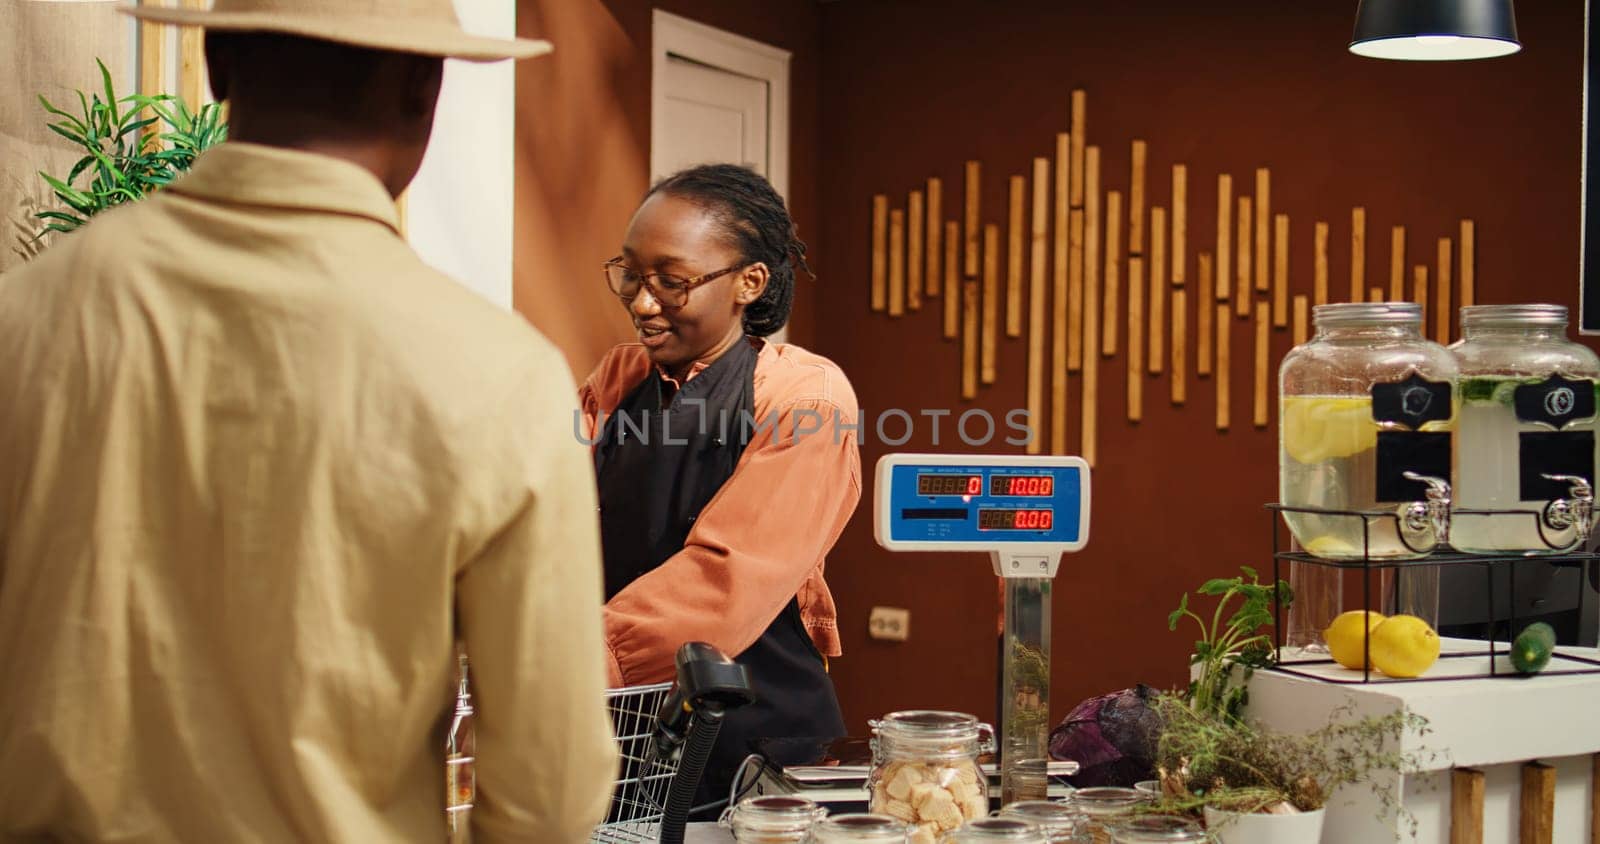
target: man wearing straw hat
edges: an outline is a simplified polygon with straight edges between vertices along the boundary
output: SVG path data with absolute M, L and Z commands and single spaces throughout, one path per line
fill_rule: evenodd
M 445 832 L 443 735 L 458 636 L 473 658 L 477 720 L 475 840 L 576 841 L 602 818 L 617 756 L 603 704 L 600 561 L 592 468 L 570 428 L 575 390 L 562 357 L 528 326 L 425 266 L 399 236 L 393 198 L 415 175 L 427 144 L 445 57 L 486 61 L 538 55 L 545 42 L 484 40 L 461 31 L 449 0 L 217 0 L 214 11 L 139 7 L 137 17 L 206 28 L 213 92 L 231 103 L 232 141 L 203 155 L 191 172 L 157 196 L 101 215 L 0 284 L 0 838 L 138 841 L 441 841 Z

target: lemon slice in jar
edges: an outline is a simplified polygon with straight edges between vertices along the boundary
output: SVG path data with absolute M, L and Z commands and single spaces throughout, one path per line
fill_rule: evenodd
M 1289 456 L 1301 464 L 1313 464 L 1332 459 L 1348 457 L 1376 447 L 1377 427 L 1372 419 L 1370 396 L 1296 396 L 1283 399 L 1282 441 Z

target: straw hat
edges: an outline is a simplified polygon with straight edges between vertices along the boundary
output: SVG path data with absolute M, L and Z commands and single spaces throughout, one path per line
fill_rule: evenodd
M 481 62 L 535 57 L 552 51 L 548 41 L 527 39 L 498 39 L 469 34 L 461 28 L 451 0 L 216 0 L 211 10 L 144 5 L 121 10 L 142 20 L 223 31 L 247 31 L 280 33 L 374 49 Z

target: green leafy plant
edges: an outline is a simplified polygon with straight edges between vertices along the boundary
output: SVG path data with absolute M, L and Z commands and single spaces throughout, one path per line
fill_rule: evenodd
M 40 172 L 62 207 L 34 214 L 47 223 L 35 240 L 50 232 L 68 233 L 84 225 L 91 216 L 121 204 L 138 200 L 173 181 L 181 172 L 186 171 L 201 152 L 227 139 L 227 127 L 219 104 L 208 104 L 193 113 L 181 99 L 167 94 L 116 96 L 110 72 L 98 59 L 104 90 L 91 93 L 77 91 L 81 114 L 68 113 L 40 94 L 39 101 L 46 112 L 61 119 L 49 125 L 49 129 L 86 151 L 63 179 Z M 164 124 L 164 133 L 147 129 L 158 122 Z
M 1247 682 L 1255 669 L 1270 665 L 1273 657 L 1272 640 L 1262 629 L 1271 624 L 1274 601 L 1285 611 L 1293 599 L 1288 583 L 1262 584 L 1255 570 L 1241 565 L 1242 577 L 1209 579 L 1197 591 L 1199 595 L 1218 598 L 1210 622 L 1189 608 L 1189 593 L 1183 594 L 1178 607 L 1168 616 L 1169 630 L 1175 631 L 1184 617 L 1192 618 L 1201 631 L 1189 664 L 1199 667 L 1184 697 L 1196 712 L 1214 714 L 1227 721 L 1237 721 L 1242 707 L 1248 700 Z M 1230 606 L 1234 606 L 1232 614 L 1224 617 Z

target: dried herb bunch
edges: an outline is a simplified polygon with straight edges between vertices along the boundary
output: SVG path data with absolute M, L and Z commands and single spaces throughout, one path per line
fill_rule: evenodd
M 1292 600 L 1292 593 L 1287 583 L 1281 580 L 1274 585 L 1261 583 L 1255 569 L 1241 565 L 1242 577 L 1209 579 L 1196 591 L 1200 595 L 1218 598 L 1209 622 L 1189 607 L 1189 593 L 1183 594 L 1178 607 L 1168 616 L 1169 630 L 1175 631 L 1183 617 L 1193 619 L 1200 629 L 1201 638 L 1196 641 L 1190 664 L 1199 667 L 1184 696 L 1195 712 L 1215 714 L 1230 722 L 1238 720 L 1240 710 L 1248 700 L 1247 683 L 1254 670 L 1272 664 L 1272 639 L 1261 630 L 1272 623 L 1272 609 L 1275 601 L 1286 611 Z M 1225 619 L 1224 614 L 1236 600 L 1241 601 Z

